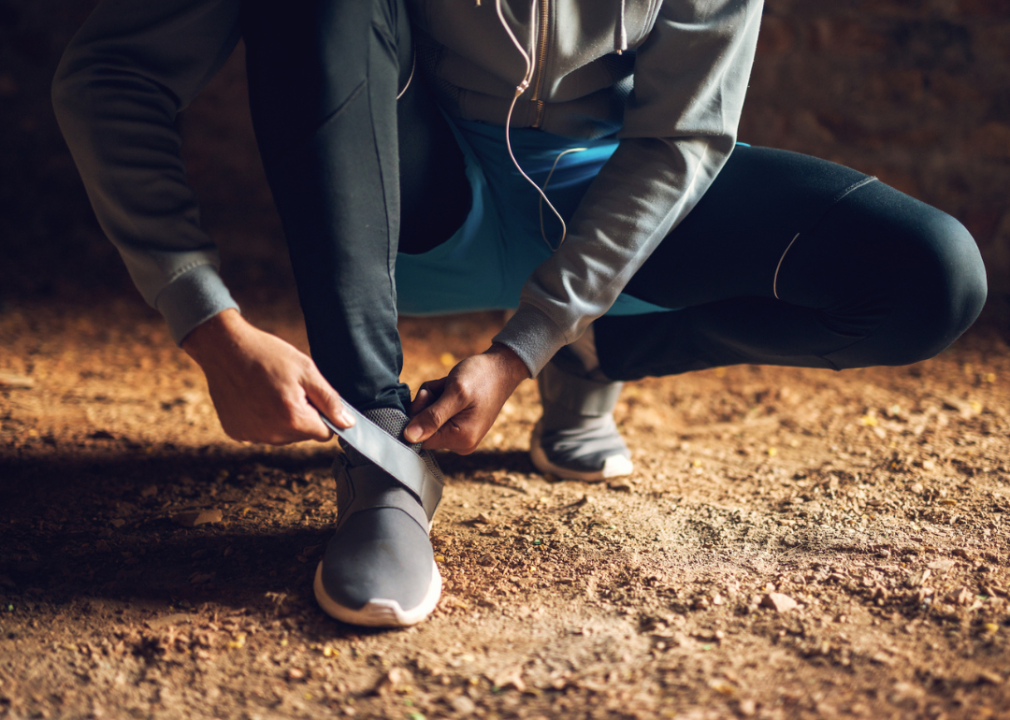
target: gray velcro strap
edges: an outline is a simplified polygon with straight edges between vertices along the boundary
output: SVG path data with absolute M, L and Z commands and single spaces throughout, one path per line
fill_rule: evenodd
M 380 467 L 415 495 L 420 501 L 430 522 L 440 501 L 443 484 L 431 471 L 427 463 L 417 454 L 382 429 L 351 406 L 345 401 L 342 406 L 356 419 L 355 425 L 348 429 L 339 428 L 320 412 L 321 419 L 334 433 L 360 453 Z
M 563 407 L 583 417 L 598 417 L 610 414 L 616 405 L 623 386 L 623 382 L 601 382 L 573 375 L 562 370 L 553 363 L 547 363 L 538 378 L 539 389 L 544 403 Z
M 345 485 L 338 487 L 338 530 L 348 517 L 361 510 L 381 508 L 398 508 L 414 519 L 423 530 L 427 531 L 431 520 L 413 495 L 381 468 L 371 463 L 358 467 L 350 467 L 346 455 L 340 455 L 336 462 L 344 464 L 343 472 L 337 474 L 337 482 Z

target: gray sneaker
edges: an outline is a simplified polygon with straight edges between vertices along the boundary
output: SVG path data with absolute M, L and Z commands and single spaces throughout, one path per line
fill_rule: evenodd
M 572 358 L 566 358 L 564 348 L 541 372 L 538 381 L 544 413 L 533 429 L 530 452 L 532 462 L 541 472 L 553 474 L 559 478 L 593 482 L 631 474 L 634 469 L 630 452 L 619 432 L 612 414 L 623 386 L 621 382 L 578 374 L 581 368 Z
M 370 460 L 342 438 L 344 453 L 338 456 L 334 468 L 337 490 L 338 514 L 336 532 L 328 544 L 315 576 L 314 590 L 317 601 L 325 612 L 338 620 L 357 625 L 380 627 L 408 626 L 420 622 L 434 610 L 440 596 L 442 583 L 429 538 L 431 522 L 441 494 L 443 478 L 430 454 L 398 442 L 408 418 L 400 412 L 390 410 L 364 413 L 367 417 L 389 434 L 388 439 L 379 434 L 378 441 L 386 444 L 386 452 L 401 460 L 400 479 Z M 358 431 L 367 430 L 360 425 L 369 421 L 359 416 Z M 416 452 L 420 452 L 422 462 L 418 463 Z

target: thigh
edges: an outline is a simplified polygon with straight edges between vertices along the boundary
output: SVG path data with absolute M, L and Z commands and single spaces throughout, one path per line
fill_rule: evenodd
M 246 44 L 251 106 L 261 152 L 268 167 L 307 139 L 338 119 L 371 88 L 383 87 L 379 95 L 396 95 L 395 114 L 370 103 L 371 117 L 342 141 L 356 147 L 340 149 L 348 153 L 362 148 L 396 146 L 398 152 L 381 161 L 382 171 L 400 180 L 383 201 L 368 203 L 389 214 L 404 252 L 423 252 L 447 239 L 464 220 L 471 203 L 462 154 L 447 122 L 417 69 L 409 13 L 404 0 L 313 0 L 280 6 L 272 0 L 242 0 L 242 25 Z M 367 186 L 374 178 L 359 177 Z M 381 55 L 381 61 L 369 57 L 369 53 Z M 338 178 L 339 183 L 348 184 L 347 178 Z
M 985 269 L 973 238 L 954 218 L 871 178 L 834 164 L 781 151 L 741 148 L 690 216 L 668 236 L 628 286 L 628 291 L 646 301 L 682 310 L 628 318 L 600 318 L 596 325 L 597 350 L 605 373 L 616 380 L 670 374 L 735 363 L 761 363 L 810 367 L 842 368 L 905 364 L 932 357 L 964 332 L 979 314 L 986 295 Z
M 626 287 L 626 293 L 663 307 L 682 308 L 739 297 L 776 297 L 775 282 L 780 260 L 797 236 L 811 231 L 841 198 L 872 178 L 841 165 L 792 152 L 766 148 L 738 146 L 717 178 L 692 212 L 668 235 Z

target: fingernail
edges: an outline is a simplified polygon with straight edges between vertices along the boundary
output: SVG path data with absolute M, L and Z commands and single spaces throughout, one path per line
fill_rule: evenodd
M 340 413 L 340 419 L 342 423 L 348 427 L 355 425 L 355 419 L 350 413 L 343 409 Z
M 412 443 L 419 441 L 420 437 L 422 433 L 419 427 L 413 426 L 408 426 L 404 432 L 404 435 L 407 440 Z
M 417 397 L 416 399 L 420 400 L 425 398 L 430 394 L 428 390 L 424 389 L 421 389 L 418 393 Z

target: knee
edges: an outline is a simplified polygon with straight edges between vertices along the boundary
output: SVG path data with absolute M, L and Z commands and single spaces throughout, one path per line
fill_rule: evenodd
M 975 240 L 960 222 L 943 212 L 929 207 L 930 212 L 924 213 L 916 224 L 913 247 L 908 250 L 907 294 L 903 304 L 901 324 L 909 330 L 900 353 L 906 356 L 900 364 L 920 361 L 934 356 L 950 345 L 971 326 L 981 312 L 987 296 L 987 282 L 985 268 Z

